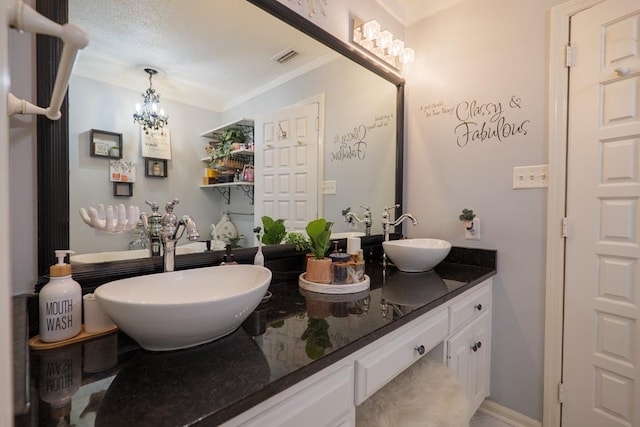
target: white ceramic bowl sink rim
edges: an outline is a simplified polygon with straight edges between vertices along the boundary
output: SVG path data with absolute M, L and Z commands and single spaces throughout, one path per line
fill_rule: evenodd
M 128 335 L 147 350 L 164 351 L 192 347 L 220 338 L 236 330 L 257 306 L 268 289 L 272 276 L 270 270 L 262 266 L 246 265 L 226 265 L 139 276 L 110 282 L 98 287 L 94 293 L 101 309 Z
M 383 242 L 383 247 L 387 256 L 398 269 L 405 272 L 422 272 L 429 271 L 446 258 L 451 248 L 451 243 L 445 240 L 428 238 L 413 238 L 388 241 Z

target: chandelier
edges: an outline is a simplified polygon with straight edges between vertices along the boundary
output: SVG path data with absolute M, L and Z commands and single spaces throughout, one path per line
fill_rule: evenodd
M 142 94 L 144 101 L 143 105 L 139 104 L 136 104 L 136 112 L 133 114 L 134 122 L 142 125 L 146 135 L 151 130 L 155 131 L 162 130 L 168 121 L 168 117 L 163 109 L 159 107 L 160 96 L 152 86 L 152 77 L 159 72 L 151 68 L 145 68 L 144 70 L 149 76 L 149 88 Z

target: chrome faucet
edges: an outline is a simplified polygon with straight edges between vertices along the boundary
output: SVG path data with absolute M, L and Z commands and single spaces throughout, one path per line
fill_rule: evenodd
M 166 212 L 161 219 L 161 228 L 160 232 L 163 248 L 164 271 L 169 272 L 174 271 L 175 265 L 175 257 L 176 243 L 182 236 L 186 229 L 187 235 L 187 239 L 191 241 L 195 241 L 199 239 L 199 233 L 196 222 L 186 214 L 179 219 L 173 211 L 175 205 L 180 201 L 175 198 L 171 201 L 166 203 L 165 208 Z
M 389 210 L 398 208 L 401 205 L 397 204 L 390 207 L 385 207 L 383 212 L 382 219 L 382 224 L 384 237 L 384 241 L 388 241 L 390 232 L 389 231 L 389 227 L 395 227 L 401 224 L 403 221 L 408 219 L 411 220 L 414 226 L 418 225 L 418 221 L 412 214 L 408 213 L 403 214 L 392 222 L 391 217 Z
M 382 224 L 384 237 L 384 241 L 389 241 L 390 227 L 395 227 L 401 224 L 403 221 L 408 219 L 411 220 L 414 226 L 418 225 L 418 221 L 412 214 L 408 213 L 403 214 L 393 221 L 390 219 L 391 217 L 389 210 L 397 208 L 401 206 L 398 204 L 392 205 L 394 206 L 384 208 L 382 219 Z M 386 253 L 383 249 L 383 266 L 387 266 L 387 258 Z
M 152 211 L 151 214 L 143 213 L 140 215 L 140 219 L 144 228 L 148 236 L 150 256 L 152 257 L 161 255 L 161 248 L 162 244 L 160 232 L 161 230 L 161 223 L 162 215 L 158 212 L 159 206 L 156 202 L 147 201 L 144 202 L 149 205 Z
M 365 223 L 365 235 L 369 236 L 371 235 L 372 217 L 369 207 L 359 206 L 364 209 L 363 218 L 361 219 L 352 211 L 350 206 L 345 209 L 341 211 L 344 218 L 344 221 L 350 224 L 357 223 Z

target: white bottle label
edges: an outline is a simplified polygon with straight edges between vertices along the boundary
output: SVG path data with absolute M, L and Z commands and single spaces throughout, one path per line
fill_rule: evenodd
M 73 328 L 74 324 L 73 301 L 72 299 L 64 299 L 66 300 L 52 301 L 45 303 L 45 327 L 47 332 L 53 332 L 62 331 Z

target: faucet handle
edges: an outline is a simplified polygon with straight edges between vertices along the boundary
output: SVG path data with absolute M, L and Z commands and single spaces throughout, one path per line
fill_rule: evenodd
M 179 203 L 179 199 L 175 198 L 165 204 L 165 211 L 169 213 L 173 211 L 174 206 L 178 204 Z
M 351 207 L 348 207 L 344 209 L 341 212 L 342 216 L 344 216 L 348 214 L 351 210 Z
M 157 212 L 159 208 L 159 207 L 158 203 L 147 200 L 145 200 L 145 203 L 151 207 L 152 211 L 153 212 Z

